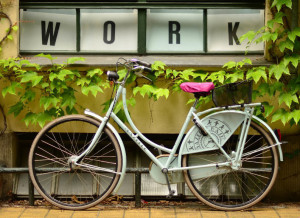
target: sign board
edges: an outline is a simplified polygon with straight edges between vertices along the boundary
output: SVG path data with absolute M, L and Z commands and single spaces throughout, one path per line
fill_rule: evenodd
M 135 9 L 83 9 L 80 14 L 81 22 L 81 51 L 90 51 L 113 52 L 137 52 L 137 22 L 138 24 L 137 15 L 137 10 Z
M 25 11 L 21 10 L 20 18 L 21 22 L 20 29 L 20 50 L 44 51 L 55 51 L 59 50 L 68 51 L 76 51 L 76 14 L 75 10 L 35 10 Z
M 20 51 L 76 51 L 107 53 L 137 53 L 138 47 L 138 9 L 81 9 L 80 14 L 74 9 L 32 9 L 30 10 L 21 10 L 20 45 Z M 264 48 L 263 43 L 259 44 L 255 44 L 247 48 L 247 41 L 240 42 L 239 38 L 244 34 L 251 30 L 257 30 L 264 25 L 264 11 L 257 9 L 207 9 L 207 18 L 203 9 L 147 9 L 146 42 L 146 53 L 195 53 L 242 52 L 248 49 L 250 51 L 263 51 Z M 80 22 L 75 22 L 79 18 Z M 81 36 L 77 38 L 79 32 Z M 207 51 L 203 50 L 206 46 Z
M 179 53 L 184 52 L 203 52 L 203 10 L 199 10 L 167 9 L 149 9 L 147 15 L 147 52 Z
M 264 10 L 246 9 L 207 9 L 207 35 L 208 45 L 207 43 L 208 52 L 222 52 L 245 51 L 247 48 L 247 39 L 240 43 L 239 39 L 242 35 L 252 30 L 256 31 L 260 29 L 264 24 Z M 263 51 L 263 43 L 259 44 L 254 44 L 249 47 L 248 51 Z

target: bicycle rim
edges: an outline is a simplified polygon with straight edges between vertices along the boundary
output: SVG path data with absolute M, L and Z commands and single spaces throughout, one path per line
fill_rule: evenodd
M 74 167 L 70 168 L 70 157 L 79 155 L 88 147 L 100 123 L 90 118 L 80 115 L 73 115 L 60 118 L 48 124 L 36 137 L 31 148 L 29 158 L 29 172 L 33 183 L 38 192 L 49 202 L 61 208 L 76 210 L 89 208 L 99 203 L 107 197 L 114 189 L 120 177 L 122 161 L 121 153 L 119 145 L 115 137 L 109 129 L 105 128 L 100 139 L 93 150 L 82 160 L 80 164 L 89 164 L 91 167 Z
M 234 170 L 230 167 L 218 167 L 208 168 L 205 174 L 199 170 L 190 170 L 184 171 L 184 176 L 187 184 L 193 194 L 200 200 L 206 204 L 217 209 L 224 210 L 241 210 L 252 206 L 262 200 L 270 190 L 274 183 L 277 175 L 278 167 L 278 157 L 275 147 L 268 147 L 274 144 L 272 140 L 265 130 L 258 125 L 252 122 L 250 126 L 249 134 L 246 141 L 244 151 L 242 157 L 242 166 L 239 170 Z M 219 161 L 227 161 L 222 152 L 216 151 L 207 152 L 187 155 L 183 157 L 183 166 L 190 166 L 202 164 L 207 164 L 216 163 Z M 236 134 L 229 139 L 223 147 L 230 156 L 234 150 L 235 151 L 238 139 L 239 129 Z

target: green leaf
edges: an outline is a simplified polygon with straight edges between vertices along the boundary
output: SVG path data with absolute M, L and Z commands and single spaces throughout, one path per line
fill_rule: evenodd
M 270 122 L 274 122 L 280 120 L 281 120 L 281 121 L 284 125 L 290 120 L 289 117 L 289 113 L 282 108 L 278 110 L 272 115 L 272 121 Z
M 231 61 L 227 62 L 227 63 L 223 65 L 223 68 L 231 69 L 236 67 L 237 63 L 233 61 Z
M 16 25 L 12 26 L 12 30 L 15 31 L 19 30 L 18 29 L 18 27 L 19 26 Z
M 114 109 L 114 113 L 116 114 L 121 110 L 123 106 L 123 102 L 121 101 L 119 101 L 115 107 Z
M 33 87 L 37 85 L 43 78 L 43 76 L 38 76 L 38 74 L 37 73 L 32 71 L 27 71 L 29 72 L 26 72 L 22 75 L 19 76 L 22 78 L 20 82 L 21 83 L 32 82 L 32 85 Z
M 166 70 L 165 78 L 169 78 L 169 76 L 173 74 L 173 70 L 169 69 Z
M 277 6 L 276 7 L 278 11 L 280 11 L 283 5 L 288 6 L 286 7 L 292 8 L 292 0 L 274 0 L 271 7 Z
M 149 96 L 155 92 L 155 88 L 153 86 L 149 85 L 145 84 L 147 85 L 143 85 L 142 87 L 135 87 L 133 90 L 134 97 L 138 92 L 144 97 L 147 94 Z
M 289 49 L 289 50 L 293 51 L 294 47 L 294 43 L 288 39 L 287 40 L 283 40 L 285 41 L 280 42 L 279 47 L 280 51 L 283 52 L 284 52 L 285 49 Z
M 274 19 L 270 20 L 267 22 L 267 26 L 272 29 L 273 29 L 274 24 L 276 23 L 283 24 L 283 17 L 286 16 L 283 12 L 279 12 L 275 15 Z
M 187 105 L 195 102 L 196 99 L 194 98 L 190 99 L 189 99 L 187 103 L 186 102 Z
M 84 95 L 88 95 L 89 93 L 90 91 L 94 97 L 96 97 L 98 92 L 104 93 L 103 92 L 103 90 L 97 85 L 92 85 L 88 86 L 82 86 L 82 89 L 81 90 Z
M 298 65 L 300 60 L 300 55 L 296 54 L 294 54 L 290 56 L 285 56 L 283 60 L 283 64 L 286 66 L 288 66 L 289 63 L 293 63 L 292 64 L 296 69 Z
M 164 74 L 164 71 L 162 70 L 157 70 L 159 71 L 155 71 L 155 76 L 158 77 L 163 74 Z
M 64 91 L 61 95 L 62 99 L 61 107 L 62 105 L 62 107 L 69 106 L 71 110 L 73 108 L 76 102 L 76 99 L 74 95 L 74 90 L 72 88 L 68 88 L 70 89 Z
M 24 94 L 21 98 L 21 100 L 22 102 L 29 101 L 29 102 L 34 100 L 36 95 L 36 93 L 29 89 L 27 90 L 26 90 Z
M 131 98 L 126 100 L 127 105 L 135 106 L 136 104 L 136 102 L 135 98 Z
M 57 78 L 58 75 L 56 73 L 52 72 L 49 74 L 49 80 L 52 81 L 56 78 Z
M 276 32 L 272 33 L 270 32 L 266 32 L 262 34 L 262 38 L 264 41 L 268 41 L 272 40 L 274 43 L 278 37 L 278 33 Z
M 7 39 L 12 40 L 13 40 L 13 36 L 12 35 L 8 35 L 7 38 Z
M 195 70 L 194 75 L 197 79 L 197 77 L 200 77 L 201 81 L 198 82 L 206 81 L 205 80 L 208 75 L 208 73 L 206 72 L 204 72 L 200 70 L 201 71 L 196 71 Z
M 52 119 L 52 118 L 51 114 L 47 111 L 39 113 L 38 112 L 36 119 L 36 120 L 40 126 L 41 127 L 43 127 L 47 121 L 51 121 Z
M 189 81 L 190 79 L 190 77 L 194 77 L 194 73 L 193 70 L 189 69 L 179 72 L 180 78 L 185 79 L 183 80 Z
M 219 72 L 214 72 L 209 75 L 207 79 L 212 81 L 213 82 L 217 81 L 223 84 L 223 83 L 225 79 L 226 72 L 224 71 L 217 71 Z
M 38 57 L 43 57 L 48 59 L 52 61 L 56 59 L 56 57 L 52 57 L 52 56 L 48 54 L 49 55 L 46 55 L 42 53 L 35 56 Z
M 264 96 L 266 94 L 270 92 L 270 85 L 268 83 L 264 83 L 262 82 L 259 86 L 258 88 L 260 96 Z
M 82 87 L 86 84 L 89 85 L 91 81 L 91 80 L 85 77 L 81 77 L 83 78 L 78 79 L 76 84 L 79 86 L 83 86 Z
M 151 68 L 152 66 L 152 70 L 164 70 L 166 66 L 166 64 L 161 61 L 156 61 L 152 64 Z
M 107 112 L 112 101 L 111 100 L 111 99 L 107 101 L 100 106 L 104 106 L 103 111 L 102 109 L 102 113 L 106 113 Z
M 265 67 L 256 67 L 258 68 L 253 68 L 248 71 L 246 77 L 246 79 L 253 79 L 255 82 L 256 84 L 262 77 L 267 83 L 267 76 L 266 72 Z
M 290 75 L 288 67 L 283 63 L 285 62 L 281 62 L 280 64 L 271 65 L 269 69 L 269 77 L 271 78 L 273 74 L 274 76 L 275 77 L 278 82 L 279 80 L 282 76 L 284 74 Z
M 289 119 L 293 119 L 297 125 L 300 119 L 300 110 L 295 110 L 289 113 Z
M 248 32 L 240 37 L 239 41 L 242 42 L 246 39 L 248 39 L 249 43 L 250 41 L 251 43 L 256 36 L 257 35 L 255 31 L 248 31 Z
M 42 96 L 40 99 L 40 106 L 44 105 L 42 106 L 44 106 L 44 110 L 47 110 L 50 105 L 52 104 L 54 108 L 55 106 L 56 108 L 56 106 L 60 101 L 60 99 L 55 97 L 56 96 Z
M 49 83 L 42 83 L 41 86 L 44 90 L 46 87 L 49 87 Z
M 262 103 L 265 109 L 265 114 L 264 112 L 265 116 L 266 117 L 267 117 L 273 112 L 274 108 L 274 106 L 270 105 L 268 102 L 264 102 Z
M 157 99 L 158 99 L 163 96 L 165 96 L 166 100 L 168 98 L 169 94 L 169 90 L 167 89 L 160 88 L 156 90 L 155 91 L 154 93 Z
M 239 80 L 243 80 L 244 78 L 244 73 L 243 71 L 238 69 L 239 70 L 232 71 L 235 73 L 228 73 L 225 75 L 228 80 L 229 78 L 231 83 L 232 81 L 232 83 L 237 81 Z
M 74 74 L 71 70 L 63 69 L 61 70 L 60 70 L 57 76 L 58 79 L 62 81 L 66 79 L 64 78 L 68 75 L 74 75 Z
M 119 76 L 119 81 L 121 81 L 125 76 L 127 72 L 127 69 L 123 69 L 121 70 L 120 70 L 117 72 Z
M 84 62 L 85 60 L 85 58 L 79 57 L 70 57 L 72 58 L 68 58 L 67 61 L 68 66 L 70 64 L 74 64 L 74 63 L 79 61 Z
M 28 112 L 22 120 L 25 122 L 25 123 L 27 127 L 30 123 L 35 124 L 37 121 L 37 115 L 36 113 Z
M 67 106 L 66 109 L 67 114 L 70 114 L 68 115 L 73 114 L 78 114 L 78 112 L 75 108 L 74 106 L 72 109 Z
M 8 112 L 9 114 L 13 113 L 15 117 L 20 114 L 21 111 L 23 110 L 24 106 L 23 102 L 20 101 L 18 102 L 14 105 L 10 107 Z
M 299 103 L 298 98 L 296 94 L 288 93 L 286 93 L 282 92 L 279 96 L 279 105 L 280 105 L 284 102 L 290 109 L 290 107 L 292 103 L 292 102 Z
M 99 75 L 99 76 L 103 74 L 103 71 L 101 69 L 97 68 L 95 69 L 89 70 L 87 74 L 87 76 L 92 77 L 95 75 Z
M 18 88 L 22 88 L 22 85 L 21 87 L 20 83 L 13 81 L 10 86 L 3 88 L 2 93 L 3 96 L 5 97 L 7 93 L 14 95 L 16 95 L 16 89 Z
M 274 83 L 269 85 L 269 94 L 272 95 L 270 96 L 275 95 L 276 90 L 277 91 L 281 92 L 283 88 L 284 84 L 280 82 L 276 82 Z
M 288 37 L 293 43 L 298 35 L 299 38 L 300 36 L 300 27 L 295 28 L 293 31 L 288 32 Z

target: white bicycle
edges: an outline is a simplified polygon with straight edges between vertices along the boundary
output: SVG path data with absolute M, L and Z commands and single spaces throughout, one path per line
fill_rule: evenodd
M 262 107 L 261 103 L 251 103 L 251 81 L 229 84 L 214 89 L 213 83 L 181 83 L 182 90 L 195 94 L 196 101 L 189 111 L 174 146 L 170 149 L 155 143 L 144 136 L 136 127 L 132 121 L 126 105 L 126 82 L 131 72 L 150 80 L 142 74 L 143 71 L 151 72 L 151 65 L 136 59 L 129 60 L 119 59 L 118 64 L 127 67 L 127 73 L 120 83 L 118 74 L 111 71 L 107 73 L 109 79 L 119 86 L 105 117 L 101 117 L 87 109 L 84 115 L 72 115 L 61 117 L 51 122 L 40 131 L 33 142 L 29 156 L 29 170 L 32 181 L 36 189 L 47 201 L 61 208 L 75 210 L 85 209 L 97 205 L 120 187 L 126 171 L 126 151 L 123 141 L 114 127 L 108 122 L 110 118 L 114 120 L 142 150 L 152 161 L 149 169 L 150 175 L 156 182 L 167 185 L 170 197 L 174 195 L 171 184 L 185 182 L 195 196 L 209 206 L 222 210 L 239 210 L 247 208 L 257 203 L 264 198 L 274 184 L 278 170 L 278 163 L 282 158 L 281 144 L 272 130 L 264 121 L 253 115 L 254 107 Z M 207 96 L 212 92 L 215 103 L 220 106 L 197 113 L 195 108 L 201 96 Z M 113 111 L 121 95 L 126 117 L 134 133 L 119 119 Z M 156 157 L 145 145 L 144 142 L 164 153 Z M 187 131 L 189 122 L 194 122 L 193 127 Z

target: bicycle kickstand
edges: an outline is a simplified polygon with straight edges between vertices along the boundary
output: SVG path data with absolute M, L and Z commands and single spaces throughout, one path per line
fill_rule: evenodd
M 173 197 L 175 193 L 175 190 L 172 190 L 171 187 L 168 176 L 167 173 L 168 175 L 168 170 L 167 169 L 163 169 L 162 171 L 165 175 L 166 179 L 169 192 L 169 193 L 166 197 L 169 199 Z

